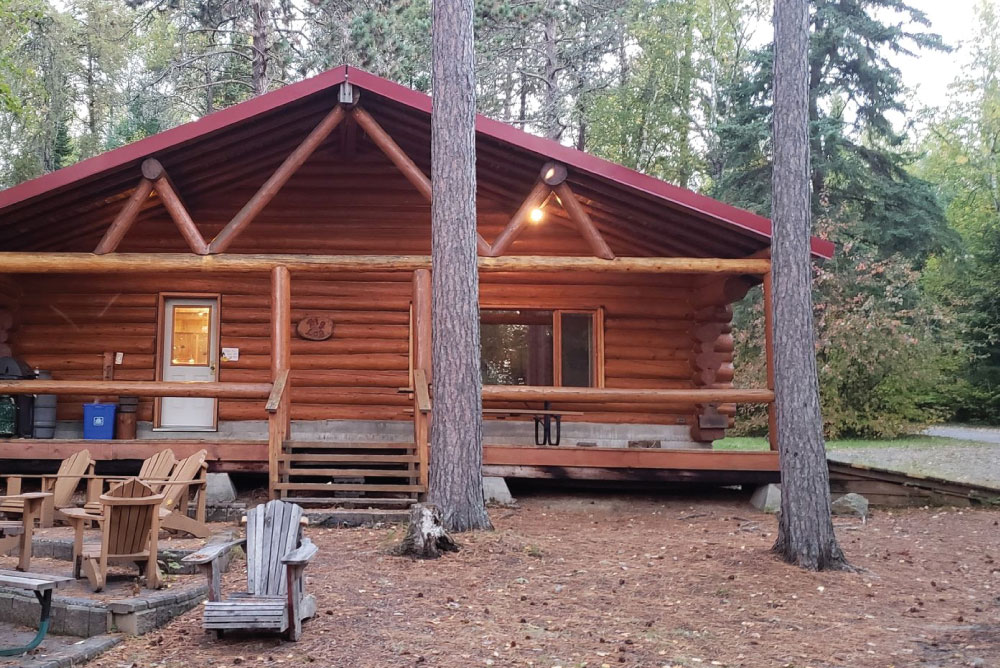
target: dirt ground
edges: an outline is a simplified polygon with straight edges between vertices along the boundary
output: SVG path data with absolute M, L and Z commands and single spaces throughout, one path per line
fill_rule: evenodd
M 517 509 L 491 509 L 496 531 L 461 535 L 462 552 L 429 563 L 389 556 L 385 549 L 399 538 L 399 529 L 309 529 L 321 552 L 308 570 L 309 588 L 318 598 L 318 617 L 306 624 L 302 640 L 294 645 L 269 636 L 228 636 L 221 641 L 199 629 L 200 608 L 193 610 L 160 631 L 126 641 L 89 665 L 110 668 L 273 665 L 353 667 L 588 666 L 875 667 L 1000 666 L 1000 511 L 937 508 L 877 512 L 867 521 L 837 518 L 839 539 L 858 573 L 807 573 L 777 561 L 770 553 L 776 520 L 751 509 L 744 496 L 652 497 L 582 494 L 525 496 Z M 226 578 L 231 591 L 243 577 L 242 562 Z

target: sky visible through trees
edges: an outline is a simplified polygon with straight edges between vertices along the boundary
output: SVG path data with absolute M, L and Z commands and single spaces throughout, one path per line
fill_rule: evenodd
M 891 436 L 933 419 L 1000 422 L 1000 182 L 1000 2 L 975 0 L 969 41 L 953 53 L 915 0 L 815 0 L 811 2 L 810 121 L 814 226 L 839 245 L 836 258 L 815 268 L 817 351 L 827 436 Z M 347 62 L 420 90 L 430 91 L 430 0 L 59 0 L 0 0 L 0 188 L 23 181 Z M 477 101 L 481 113 L 742 207 L 770 213 L 770 2 L 763 0 L 476 0 Z M 749 299 L 737 315 L 738 384 L 757 384 L 763 367 L 758 341 L 759 297 Z M 922 58 L 939 65 L 945 56 L 950 64 L 948 94 L 938 100 L 909 94 Z M 742 428 L 752 431 L 763 424 L 760 413 L 743 414 Z

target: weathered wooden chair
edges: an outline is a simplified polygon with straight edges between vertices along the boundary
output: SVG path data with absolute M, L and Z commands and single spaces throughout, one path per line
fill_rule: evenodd
M 221 637 L 226 630 L 269 630 L 286 633 L 289 640 L 298 640 L 301 634 L 301 623 L 315 614 L 316 606 L 314 596 L 305 594 L 303 571 L 318 549 L 309 539 L 302 537 L 303 511 L 299 505 L 275 500 L 249 510 L 246 517 L 247 538 L 217 545 L 210 545 L 182 560 L 186 563 L 195 564 L 207 574 L 209 585 L 209 599 L 204 611 L 203 628 L 215 631 Z M 222 600 L 220 558 L 235 546 L 245 544 L 247 557 L 247 591 Z
M 73 560 L 75 577 L 80 578 L 81 569 L 88 579 L 94 591 L 101 591 L 106 583 L 108 565 L 116 563 L 135 563 L 145 575 L 147 589 L 159 588 L 159 570 L 157 564 L 157 551 L 159 527 L 159 507 L 165 497 L 161 494 L 155 494 L 152 489 L 136 478 L 122 483 L 100 498 L 102 506 L 102 515 L 93 515 L 80 508 L 66 510 L 65 514 L 74 526 Z M 99 548 L 83 545 L 84 524 L 96 520 L 101 526 L 101 544 Z
M 74 494 L 81 480 L 93 474 L 94 462 L 88 450 L 84 449 L 63 460 L 56 474 L 30 475 L 15 475 L 7 476 L 6 495 L 14 496 L 22 493 L 22 479 L 27 478 L 41 478 L 41 492 L 51 492 L 52 496 L 43 503 L 40 521 L 42 527 L 51 527 L 55 519 L 64 519 L 63 510 L 72 507 Z M 8 499 L 0 502 L 0 512 L 7 514 L 22 514 L 24 510 L 23 500 L 15 499 Z
M 172 450 L 166 449 L 155 454 L 144 460 L 136 477 L 158 494 L 164 486 L 164 482 L 169 478 L 176 462 L 176 458 Z M 106 492 L 105 485 L 114 485 L 134 476 L 110 476 L 104 477 L 98 476 L 88 482 L 88 497 L 84 508 L 91 513 L 99 514 L 101 509 L 100 495 Z
M 163 528 L 168 530 L 184 532 L 199 538 L 207 538 L 210 533 L 206 523 L 207 450 L 201 450 L 178 462 L 168 480 L 163 485 L 164 498 L 160 511 L 160 521 Z M 195 514 L 193 518 L 188 515 L 192 491 L 194 495 Z

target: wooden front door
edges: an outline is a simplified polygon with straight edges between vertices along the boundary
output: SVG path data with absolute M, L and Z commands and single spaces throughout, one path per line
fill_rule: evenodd
M 209 382 L 218 380 L 218 349 L 219 315 L 218 300 L 214 298 L 196 298 L 166 297 L 163 302 L 161 363 L 160 378 L 165 381 Z M 190 431 L 214 431 L 217 426 L 216 414 L 218 401 L 213 398 L 191 398 L 165 397 L 161 399 L 157 428 L 165 430 Z

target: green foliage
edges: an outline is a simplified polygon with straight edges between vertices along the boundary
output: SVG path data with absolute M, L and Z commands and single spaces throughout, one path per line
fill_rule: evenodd
M 884 258 L 875 248 L 848 241 L 835 258 L 814 268 L 816 347 L 824 430 L 827 438 L 893 438 L 909 432 L 915 427 L 937 422 L 947 417 L 948 393 L 966 352 L 947 309 L 932 300 L 920 284 L 919 275 L 907 259 L 897 255 Z M 762 310 L 759 296 L 738 308 L 735 323 L 737 385 L 760 388 L 764 381 Z M 767 430 L 766 414 L 760 407 L 739 407 L 737 424 L 739 434 L 761 434 Z M 823 232 L 837 237 L 836 224 L 824 221 Z
M 951 87 L 951 104 L 933 114 L 922 147 L 926 155 L 917 168 L 919 174 L 937 184 L 950 224 L 962 238 L 961 246 L 943 254 L 928 265 L 925 283 L 938 300 L 951 306 L 958 314 L 958 328 L 970 351 L 957 374 L 961 380 L 949 395 L 958 419 L 1000 422 L 1000 243 L 1000 19 L 994 4 L 982 1 L 979 8 L 980 32 L 971 49 L 971 61 Z
M 889 115 L 904 112 L 902 75 L 889 59 L 891 54 L 910 53 L 915 49 L 943 49 L 939 36 L 921 30 L 928 24 L 924 14 L 900 0 L 817 0 L 811 17 L 810 78 L 810 131 L 813 214 L 816 218 L 836 213 L 852 223 L 841 231 L 843 239 L 861 241 L 877 248 L 884 258 L 899 253 L 917 264 L 954 241 L 931 186 L 907 170 L 917 156 L 904 149 L 905 135 L 895 130 Z M 765 214 L 770 207 L 770 102 L 772 95 L 772 51 L 768 49 L 755 53 L 753 68 L 744 79 L 733 81 L 730 92 L 730 115 L 718 125 L 720 151 L 730 157 L 718 174 L 711 191 L 720 198 Z

